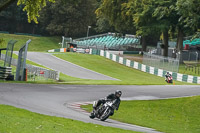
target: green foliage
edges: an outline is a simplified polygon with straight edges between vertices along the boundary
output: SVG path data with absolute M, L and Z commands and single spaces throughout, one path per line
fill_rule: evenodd
M 110 26 L 109 22 L 105 17 L 101 16 L 102 17 L 98 17 L 97 20 L 96 24 L 97 26 L 95 29 L 96 31 L 101 33 L 102 32 L 109 32 L 113 31 L 111 26 Z
M 61 46 L 58 44 L 61 40 L 61 38 L 59 37 L 37 37 L 21 35 L 10 34 L 6 34 L 0 33 L 0 37 L 4 39 L 5 41 L 2 46 L 2 47 L 6 48 L 7 47 L 7 43 L 11 40 L 15 40 L 19 41 L 15 44 L 14 49 L 16 51 L 18 51 L 21 47 L 22 45 L 26 43 L 26 41 L 30 39 L 32 40 L 30 44 L 29 45 L 28 50 L 31 51 L 45 51 L 56 48 L 58 48 Z
M 7 7 L 6 9 L 0 12 L 0 31 L 8 31 L 10 33 L 20 32 L 21 33 L 30 33 L 34 34 L 36 30 L 36 24 L 32 23 L 28 23 L 27 19 L 28 19 L 26 12 L 22 11 L 23 7 L 22 5 L 18 6 L 17 5 L 17 1 Z
M 182 42 L 184 33 L 189 31 L 184 27 L 189 27 L 193 29 L 193 31 L 199 29 L 200 23 L 200 18 L 199 16 L 200 12 L 200 8 L 198 8 L 200 5 L 200 1 L 198 0 L 141 0 L 128 0 L 130 1 L 125 0 L 121 1 L 117 0 L 103 0 L 101 6 L 97 9 L 96 14 L 100 17 L 102 16 L 107 18 L 111 25 L 115 27 L 118 31 L 122 31 L 123 28 L 132 27 L 136 27 L 136 33 L 145 37 L 150 36 L 157 34 L 165 33 L 164 41 L 167 49 L 167 45 L 168 39 L 167 35 L 169 31 L 174 32 L 178 32 L 177 41 L 179 46 L 178 47 L 181 51 L 182 47 L 181 48 Z M 146 41 L 141 41 L 144 42 Z
M 134 33 L 135 31 L 135 27 L 133 26 L 132 19 L 133 19 L 132 16 L 129 16 L 125 15 L 124 8 L 124 3 L 128 2 L 128 0 L 103 0 L 102 3 L 99 8 L 95 12 L 98 18 L 100 18 L 102 17 L 109 21 L 109 24 L 112 26 L 114 26 L 116 31 L 124 33 L 128 32 L 130 33 Z
M 56 34 L 74 37 L 80 36 L 84 34 L 85 34 L 86 37 L 86 33 L 88 25 L 92 25 L 96 23 L 96 18 L 94 13 L 96 6 L 97 2 L 93 0 L 86 0 L 88 1 L 82 0 L 69 1 L 63 2 L 62 0 L 58 0 L 53 4 L 48 3 L 46 7 L 40 12 L 41 18 L 40 16 L 39 22 L 43 25 L 41 26 L 53 35 Z
M 187 27 L 189 27 L 195 30 L 197 30 L 199 28 L 200 24 L 200 10 L 199 5 L 200 7 L 200 1 L 198 0 L 177 0 L 177 9 L 178 13 L 181 17 L 179 19 L 180 22 L 182 23 Z
M 17 6 L 18 5 L 25 5 L 25 8 L 24 6 L 23 11 L 26 11 L 28 16 L 28 22 L 30 23 L 32 20 L 36 23 L 38 23 L 37 19 L 40 15 L 39 16 L 39 11 L 44 7 L 46 6 L 46 0 L 18 0 Z M 51 2 L 55 2 L 55 0 L 47 0 Z
M 0 38 L 0 48 L 4 48 L 2 47 L 5 46 L 5 44 L 4 46 L 5 40 L 2 38 Z
M 139 125 L 156 129 L 163 132 L 176 133 L 199 133 L 200 125 L 199 114 L 200 116 L 200 105 L 199 107 L 200 100 L 200 96 L 194 96 L 196 97 L 181 98 L 173 99 L 161 100 L 139 101 L 122 101 L 120 105 L 119 110 L 115 112 L 114 116 L 110 118 L 117 120 L 128 123 L 133 124 Z M 86 108 L 91 111 L 92 107 L 92 105 L 86 105 L 88 106 L 83 106 L 81 107 Z

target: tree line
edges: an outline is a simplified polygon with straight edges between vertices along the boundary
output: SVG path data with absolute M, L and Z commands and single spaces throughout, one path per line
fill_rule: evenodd
M 26 29 L 31 27 L 31 31 L 44 34 L 57 35 L 62 35 L 76 37 L 85 36 L 87 30 L 87 26 L 91 24 L 93 34 L 111 31 L 114 32 L 136 34 L 142 37 L 141 40 L 143 50 L 145 51 L 147 44 L 154 40 L 163 40 L 164 55 L 167 56 L 168 50 L 168 40 L 171 38 L 176 38 L 177 44 L 177 50 L 180 51 L 183 49 L 183 40 L 185 36 L 192 35 L 197 32 L 200 26 L 200 0 L 85 0 L 36 0 L 32 1 L 28 0 L 14 0 L 2 0 L 4 1 L 0 7 L 0 26 L 8 24 L 7 28 L 15 27 L 21 30 L 24 28 Z M 13 22 L 15 23 L 11 26 L 9 22 Z M 28 13 L 22 12 L 22 9 Z M 19 7 L 16 7 L 17 3 Z M 25 20 L 28 20 L 28 24 Z M 7 3 L 10 1 L 11 4 Z M 12 14 L 13 12 L 17 13 Z
M 19 4 L 19 1 L 15 1 L 8 6 L 3 10 L 0 13 L 0 31 L 8 31 L 11 33 L 19 32 L 22 33 L 26 33 L 46 35 L 61 35 L 71 37 L 79 37 L 86 36 L 87 26 L 90 25 L 96 25 L 96 17 L 95 13 L 94 13 L 98 6 L 98 2 L 94 0 L 70 0 L 66 1 L 62 0 L 56 0 L 54 3 L 50 2 L 46 2 L 44 7 L 39 10 L 38 11 L 37 15 L 32 15 L 32 18 L 30 15 L 35 13 L 35 12 L 34 8 L 30 8 L 33 10 L 29 10 L 23 11 L 25 9 L 30 9 L 28 8 L 24 8 L 27 6 L 22 4 Z M 94 29 L 93 32 L 97 32 Z

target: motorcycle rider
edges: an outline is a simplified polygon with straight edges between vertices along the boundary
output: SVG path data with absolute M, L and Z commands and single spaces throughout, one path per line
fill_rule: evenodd
M 168 72 L 166 72 L 165 77 L 165 81 L 168 82 L 168 77 L 169 77 L 173 76 Z
M 115 93 L 113 93 L 109 94 L 106 98 L 100 99 L 97 101 L 96 105 L 93 105 L 93 111 L 97 111 L 95 110 L 102 104 L 106 103 L 106 101 L 110 101 L 111 99 L 111 101 L 116 100 L 114 104 L 116 106 L 116 110 L 120 109 L 119 108 L 120 102 L 121 102 L 120 98 L 122 94 L 123 93 L 119 90 L 116 90 Z M 112 116 L 114 113 L 115 112 L 112 112 Z

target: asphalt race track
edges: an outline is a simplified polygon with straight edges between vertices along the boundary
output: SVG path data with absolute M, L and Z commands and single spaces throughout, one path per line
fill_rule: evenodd
M 66 61 L 56 57 L 51 54 L 47 53 L 35 52 L 28 52 L 27 57 L 30 60 L 37 63 L 52 69 L 55 70 L 62 72 L 64 74 L 74 77 L 85 79 L 103 80 L 119 80 L 96 72 L 82 67 Z M 17 53 L 16 51 L 15 53 Z
M 118 89 L 123 91 L 122 100 L 137 100 L 160 99 L 180 97 L 185 97 L 189 96 L 200 95 L 200 91 L 199 86 L 195 85 L 191 86 L 187 85 L 183 86 L 175 86 L 171 85 L 161 86 L 126 86 L 104 85 L 58 85 L 24 84 L 14 84 L 0 83 L 0 104 L 4 104 L 11 105 L 16 107 L 23 108 L 35 112 L 48 115 L 63 117 L 78 120 L 89 123 L 93 123 L 102 125 L 106 126 L 110 126 L 124 129 L 152 133 L 159 133 L 153 129 L 122 123 L 109 119 L 104 122 L 100 121 L 96 119 L 91 119 L 88 117 L 88 113 L 83 112 L 81 109 L 77 108 L 81 104 L 86 103 L 90 103 L 97 99 L 105 97 L 108 94 Z

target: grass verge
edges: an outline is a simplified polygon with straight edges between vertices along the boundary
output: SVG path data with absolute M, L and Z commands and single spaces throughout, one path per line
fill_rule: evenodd
M 23 44 L 24 44 L 30 39 L 32 40 L 29 45 L 28 48 L 29 46 L 28 50 L 31 51 L 46 51 L 50 49 L 60 48 L 59 47 L 61 46 L 58 44 L 61 40 L 61 37 L 38 37 L 22 35 L 8 34 L 6 34 L 0 33 L 0 38 L 4 38 L 2 39 L 6 41 L 0 46 L 0 47 L 5 48 L 6 48 L 8 43 L 10 40 L 14 40 L 19 41 L 14 45 L 14 49 L 15 51 L 19 51 L 19 50 Z
M 32 133 L 38 133 L 42 132 L 49 133 L 56 133 L 54 132 L 63 133 L 100 133 L 104 132 L 115 133 L 136 133 L 136 132 L 109 127 L 106 127 L 89 123 L 86 123 L 74 120 L 57 117 L 49 116 L 31 112 L 23 109 L 21 109 L 6 105 L 0 105 L 0 132 L 5 133 L 10 132 L 23 133 L 21 132 Z
M 199 133 L 200 131 L 200 118 L 199 120 L 200 112 L 200 96 L 196 96 L 192 97 L 161 100 L 139 101 L 122 101 L 120 105 L 119 111 L 115 111 L 115 112 L 114 116 L 110 117 L 110 118 L 127 123 L 153 128 L 163 132 L 174 133 Z M 86 105 L 81 107 L 90 111 L 92 110 L 92 105 Z
M 73 63 L 91 70 L 101 73 L 106 75 L 120 80 L 121 81 L 109 81 L 85 80 L 78 80 L 79 83 L 82 84 L 107 84 L 126 85 L 164 85 L 168 84 L 164 81 L 164 78 L 153 75 L 134 69 L 120 64 L 100 56 L 96 55 L 92 55 L 76 53 L 65 53 L 61 54 L 53 54 L 57 57 L 62 59 Z M 184 84 L 188 84 L 190 83 L 174 81 L 176 82 L 174 83 L 180 85 Z M 70 80 L 72 84 L 73 81 L 74 80 Z M 77 83 L 77 79 L 74 83 L 76 82 Z

